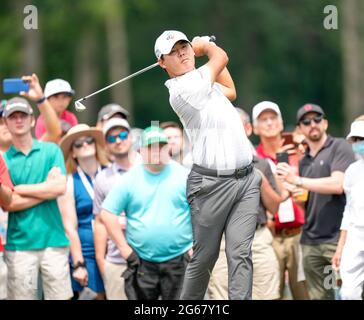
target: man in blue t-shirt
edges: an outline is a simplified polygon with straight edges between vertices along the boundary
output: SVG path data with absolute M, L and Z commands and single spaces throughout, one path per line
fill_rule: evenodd
M 128 268 L 123 275 L 125 279 L 125 290 L 129 299 L 156 299 L 160 296 L 164 299 L 178 299 L 182 285 L 186 266 L 189 259 L 188 251 L 192 248 L 192 227 L 189 207 L 186 196 L 186 185 L 188 170 L 169 158 L 167 143 L 167 138 L 160 127 L 150 127 L 144 130 L 141 139 L 141 153 L 143 160 L 143 164 L 135 166 L 121 177 L 118 184 L 111 190 L 102 205 L 101 217 L 111 237 L 128 263 Z M 114 223 L 113 215 L 117 215 L 124 210 L 127 218 L 126 236 L 125 238 L 119 226 Z

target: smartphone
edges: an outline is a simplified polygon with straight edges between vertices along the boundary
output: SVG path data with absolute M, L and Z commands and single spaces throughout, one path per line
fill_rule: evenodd
M 3 93 L 5 94 L 14 93 L 18 93 L 22 91 L 26 91 L 25 92 L 29 91 L 29 83 L 28 83 L 20 78 L 8 78 L 3 80 Z
M 276 153 L 276 158 L 278 163 L 282 162 L 289 163 L 288 160 L 288 153 L 286 152 L 282 152 L 280 153 Z
M 291 132 L 283 132 L 282 134 L 282 138 L 284 138 L 284 142 L 283 145 L 294 144 L 293 135 Z

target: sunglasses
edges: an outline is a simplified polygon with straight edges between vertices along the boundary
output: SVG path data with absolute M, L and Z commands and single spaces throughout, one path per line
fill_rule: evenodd
M 119 134 L 115 135 L 109 135 L 106 137 L 106 141 L 109 143 L 115 143 L 117 139 L 118 138 L 123 141 L 127 139 L 129 134 L 129 132 L 125 131 L 120 132 Z
M 74 141 L 73 146 L 74 147 L 78 149 L 82 147 L 83 147 L 83 146 L 85 142 L 89 145 L 93 144 L 95 141 L 96 140 L 92 137 L 87 137 L 83 139 L 78 139 Z
M 323 116 L 321 115 L 317 116 L 316 116 L 312 118 L 306 118 L 300 121 L 300 123 L 304 125 L 305 126 L 309 126 L 313 120 L 314 122 L 314 123 L 318 124 L 323 120 Z

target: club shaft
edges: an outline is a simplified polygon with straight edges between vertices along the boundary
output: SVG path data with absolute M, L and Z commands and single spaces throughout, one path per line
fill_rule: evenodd
M 84 97 L 77 101 L 82 101 L 101 92 L 110 88 L 120 83 L 130 79 L 153 68 L 157 66 L 158 66 L 158 62 L 157 62 L 153 64 L 140 70 L 136 72 L 109 85 L 99 90 L 88 95 Z

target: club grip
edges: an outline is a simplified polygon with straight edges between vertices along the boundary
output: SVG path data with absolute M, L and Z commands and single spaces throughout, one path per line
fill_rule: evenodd
M 216 36 L 212 35 L 210 36 L 209 37 L 209 41 L 212 42 L 216 42 Z

